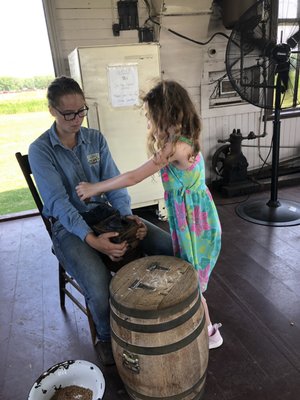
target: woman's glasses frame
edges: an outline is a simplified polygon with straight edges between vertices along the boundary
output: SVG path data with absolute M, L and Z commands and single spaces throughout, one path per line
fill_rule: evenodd
M 58 113 L 64 117 L 65 121 L 71 121 L 75 119 L 77 115 L 81 118 L 83 118 L 88 115 L 87 114 L 89 109 L 86 105 L 85 107 L 76 112 L 62 112 L 58 109 L 55 107 L 53 107 Z

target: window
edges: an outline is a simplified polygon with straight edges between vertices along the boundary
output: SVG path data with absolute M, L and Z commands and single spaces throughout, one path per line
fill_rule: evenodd
M 290 112 L 300 112 L 300 99 L 299 76 L 300 56 L 298 52 L 299 51 L 300 33 L 299 29 L 300 25 L 300 8 L 298 0 L 279 0 L 278 3 L 277 36 L 277 43 L 284 43 L 289 45 L 291 49 L 291 52 L 289 60 L 289 68 L 288 72 L 289 76 L 288 89 L 285 93 L 282 99 L 282 108 Z

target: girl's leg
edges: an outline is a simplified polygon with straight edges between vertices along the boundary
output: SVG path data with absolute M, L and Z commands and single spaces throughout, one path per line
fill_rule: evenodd
M 207 324 L 209 330 L 210 325 L 211 326 L 212 326 L 211 322 L 208 308 L 206 300 L 203 295 L 202 293 L 201 298 L 202 304 L 204 308 L 204 311 Z
M 201 295 L 201 299 L 204 309 L 205 316 L 207 324 L 208 333 L 209 339 L 209 349 L 211 349 L 216 348 L 221 346 L 223 342 L 223 339 L 219 331 L 219 329 L 222 325 L 220 323 L 216 324 L 212 324 L 211 321 L 207 304 L 206 300 L 203 295 Z

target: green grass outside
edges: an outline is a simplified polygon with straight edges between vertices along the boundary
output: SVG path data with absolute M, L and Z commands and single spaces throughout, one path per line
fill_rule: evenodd
M 49 128 L 53 121 L 53 117 L 49 113 L 45 99 L 45 91 L 37 91 L 14 94 L 1 95 L 0 98 L 0 203 L 0 215 L 4 215 L 34 209 L 36 208 L 29 190 L 18 163 L 15 157 L 15 153 L 19 151 L 27 155 L 30 143 L 42 133 Z M 9 112 L 13 109 L 14 113 Z
M 32 99 L 34 100 L 27 101 L 21 100 L 5 102 L 4 101 L 0 101 L 0 115 L 3 114 L 14 114 L 18 113 L 37 112 L 45 110 L 45 107 L 47 110 L 47 102 L 46 100 L 38 99 Z
M 8 191 L 0 193 L 0 199 L 1 205 L 0 207 L 1 211 L 1 215 L 4 215 L 18 213 L 28 210 L 36 209 L 36 206 L 30 192 L 28 188 L 24 188 Z
M 4 215 L 21 211 L 28 210 L 35 208 L 32 201 L 30 192 L 27 188 L 27 184 L 14 154 L 19 151 L 24 154 L 27 154 L 30 143 L 48 128 L 53 123 L 53 118 L 48 111 L 19 114 L 0 115 L 0 178 L 0 215 Z

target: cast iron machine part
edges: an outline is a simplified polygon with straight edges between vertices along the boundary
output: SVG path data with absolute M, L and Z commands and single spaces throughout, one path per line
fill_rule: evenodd
M 248 163 L 246 158 L 242 152 L 242 141 L 255 139 L 266 136 L 266 132 L 260 135 L 256 135 L 252 130 L 247 136 L 243 136 L 240 129 L 233 129 L 233 130 L 228 139 L 223 140 L 219 138 L 218 143 L 229 143 L 222 146 L 216 151 L 212 158 L 212 166 L 214 171 L 222 178 L 220 183 L 228 185 L 233 184 L 239 182 L 247 181 L 248 179 L 247 171 Z

